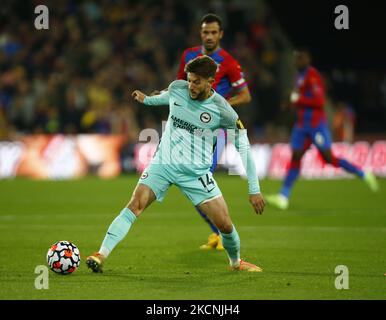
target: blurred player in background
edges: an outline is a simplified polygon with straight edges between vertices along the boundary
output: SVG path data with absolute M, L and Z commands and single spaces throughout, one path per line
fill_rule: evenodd
M 335 110 L 332 122 L 332 132 L 334 141 L 340 141 L 350 143 L 354 142 L 354 137 L 356 117 L 355 112 L 349 104 L 342 101 L 340 101 L 334 104 Z
M 372 191 L 378 191 L 378 186 L 377 181 L 372 173 L 364 171 L 344 159 L 334 156 L 331 150 L 332 141 L 326 118 L 324 109 L 325 99 L 325 88 L 319 73 L 311 64 L 311 54 L 306 48 L 300 48 L 294 52 L 295 60 L 295 64 L 298 71 L 295 82 L 295 88 L 290 97 L 291 104 L 297 111 L 297 121 L 292 131 L 291 142 L 292 156 L 289 169 L 281 190 L 279 194 L 267 196 L 267 202 L 276 207 L 283 210 L 287 209 L 289 205 L 289 199 L 292 188 L 299 175 L 301 161 L 302 157 L 310 146 L 314 144 L 325 161 L 335 167 L 341 168 L 363 179 Z
M 213 86 L 217 93 L 224 97 L 232 107 L 247 103 L 251 101 L 251 97 L 248 86 L 244 78 L 239 62 L 226 51 L 219 46 L 224 33 L 221 18 L 214 14 L 207 14 L 201 20 L 201 30 L 200 32 L 202 45 L 186 49 L 182 54 L 178 72 L 177 79 L 186 80 L 187 76 L 184 70 L 185 66 L 189 61 L 198 56 L 206 55 L 210 57 L 217 63 L 218 67 L 214 81 Z M 212 231 L 206 243 L 199 247 L 204 250 L 214 249 L 223 250 L 219 231 L 216 227 L 200 209 L 195 208 L 209 225 Z M 213 155 L 213 163 L 211 169 L 212 174 L 215 170 L 219 159 L 226 145 L 226 135 L 225 131 L 220 131 Z
M 93 272 L 101 272 L 104 262 L 114 248 L 127 234 L 139 215 L 155 200 L 162 201 L 169 187 L 174 184 L 188 197 L 190 201 L 209 217 L 221 234 L 223 245 L 228 255 L 231 268 L 235 270 L 258 272 L 263 271 L 259 267 L 240 259 L 240 240 L 237 232 L 230 218 L 227 206 L 219 188 L 210 171 L 214 141 L 213 137 L 205 138 L 208 131 L 212 133 L 220 128 L 233 130 L 236 137 L 233 141 L 243 160 L 243 164 L 247 173 L 249 189 L 249 200 L 257 214 L 262 214 L 265 203 L 260 191 L 259 183 L 246 131 L 236 113 L 226 100 L 212 89 L 215 78 L 217 65 L 211 58 L 204 56 L 195 58 L 186 65 L 185 69 L 188 74 L 188 81 L 182 80 L 176 80 L 170 84 L 168 90 L 159 95 L 149 97 L 138 90 L 134 91 L 132 95 L 135 100 L 148 106 L 169 105 L 170 110 L 168 119 L 162 139 L 152 160 L 141 176 L 128 204 L 115 219 L 111 224 L 101 245 L 99 252 L 87 257 L 86 262 Z M 173 150 L 181 150 L 185 151 L 178 156 L 172 157 Z

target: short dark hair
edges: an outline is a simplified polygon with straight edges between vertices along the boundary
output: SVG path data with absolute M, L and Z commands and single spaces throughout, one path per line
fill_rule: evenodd
M 217 22 L 220 28 L 221 31 L 222 29 L 222 20 L 218 15 L 211 13 L 209 13 L 202 17 L 201 22 L 201 27 L 203 23 L 210 23 Z
M 209 79 L 210 77 L 214 78 L 217 70 L 217 65 L 215 61 L 211 58 L 209 56 L 203 55 L 204 56 L 199 56 L 191 60 L 186 64 L 185 69 L 184 68 L 185 73 L 193 73 L 198 75 L 204 78 Z

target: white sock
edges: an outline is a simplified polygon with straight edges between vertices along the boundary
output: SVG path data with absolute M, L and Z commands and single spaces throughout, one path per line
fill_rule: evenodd
M 102 245 L 99 251 L 99 253 L 105 257 L 106 259 L 110 253 L 110 251 L 107 247 L 103 246 Z
M 235 259 L 229 258 L 230 262 L 230 266 L 233 267 L 239 267 L 240 263 L 240 259 L 239 258 Z

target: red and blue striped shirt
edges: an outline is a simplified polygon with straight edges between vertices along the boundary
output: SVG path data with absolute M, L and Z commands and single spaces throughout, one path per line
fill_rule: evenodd
M 227 99 L 231 97 L 232 92 L 234 89 L 239 91 L 247 86 L 241 67 L 238 61 L 222 48 L 219 48 L 209 56 L 219 65 L 216 73 L 215 80 L 213 87 L 220 95 Z M 186 64 L 191 60 L 199 56 L 204 55 L 202 46 L 196 46 L 185 50 L 182 55 L 178 72 L 177 79 L 186 80 L 187 76 L 184 70 Z
M 299 99 L 294 104 L 297 109 L 297 127 L 310 127 L 314 128 L 320 125 L 321 123 L 326 122 L 326 117 L 324 109 L 325 99 L 325 90 L 321 75 L 319 73 L 314 67 L 310 66 L 303 71 L 299 72 L 296 77 L 295 84 L 296 90 L 299 94 Z

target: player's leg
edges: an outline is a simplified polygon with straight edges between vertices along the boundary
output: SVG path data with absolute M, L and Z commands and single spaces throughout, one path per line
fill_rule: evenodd
M 211 172 L 209 172 L 200 177 L 189 177 L 191 176 L 182 177 L 176 184 L 181 190 L 190 200 L 197 207 L 206 214 L 211 221 L 218 229 L 222 239 L 223 245 L 229 257 L 233 267 L 241 270 L 254 269 L 249 271 L 261 271 L 261 269 L 253 265 L 240 260 L 240 242 L 238 234 L 232 223 L 228 213 L 228 209 L 220 190 Z
M 146 169 L 139 180 L 137 185 L 128 204 L 113 221 L 110 225 L 107 231 L 104 239 L 98 252 L 86 258 L 86 263 L 93 272 L 102 272 L 103 264 L 106 259 L 119 242 L 123 240 L 138 217 L 155 199 L 162 201 L 171 183 L 165 178 L 165 174 L 160 166 L 151 166 Z
M 201 202 L 198 206 L 211 220 L 219 230 L 222 239 L 223 245 L 227 253 L 232 269 L 256 272 L 261 272 L 262 269 L 250 263 L 244 261 L 240 259 L 240 239 L 237 231 L 231 220 L 226 203 L 222 195 Z
M 374 175 L 370 172 L 364 172 L 362 169 L 343 158 L 336 157 L 332 152 L 331 145 L 332 147 L 332 140 L 330 132 L 327 125 L 322 124 L 315 132 L 313 136 L 313 141 L 325 162 L 330 164 L 337 168 L 341 168 L 348 172 L 357 176 L 363 180 L 368 186 L 374 192 L 378 190 L 378 184 L 376 179 Z
M 293 130 L 291 138 L 291 146 L 292 154 L 288 170 L 282 186 L 281 190 L 279 194 L 271 195 L 266 196 L 267 202 L 272 205 L 279 209 L 284 210 L 288 208 L 289 202 L 289 198 L 294 184 L 298 178 L 300 172 L 300 168 L 301 160 L 304 154 L 310 146 L 311 142 L 310 138 L 306 134 L 305 130 L 295 127 Z
M 107 257 L 120 241 L 126 236 L 130 229 L 132 225 L 136 220 L 139 215 L 156 199 L 154 192 L 146 185 L 142 184 L 138 184 L 135 189 L 132 195 L 131 199 L 127 205 L 114 220 L 109 227 L 104 240 L 99 251 L 103 255 Z
M 95 272 L 102 272 L 103 264 L 104 262 L 115 247 L 125 238 L 134 222 L 135 222 L 137 218 L 156 198 L 154 192 L 147 186 L 142 184 L 138 184 L 135 189 L 131 198 L 128 204 L 113 221 L 110 225 L 107 231 L 104 239 L 98 252 L 86 258 L 86 265 Z
M 207 242 L 199 247 L 200 249 L 205 250 L 215 249 L 219 250 L 223 250 L 224 248 L 222 244 L 221 238 L 219 234 L 219 230 L 217 228 L 210 220 L 204 212 L 197 207 L 196 206 L 196 210 L 207 223 L 209 226 L 212 232 L 209 236 Z M 210 172 L 213 174 L 216 169 L 218 161 L 222 153 L 225 148 L 226 142 L 226 130 L 220 130 L 217 138 L 217 142 L 213 154 L 212 167 L 211 165 Z
M 364 181 L 369 188 L 374 192 L 376 192 L 380 189 L 377 181 L 374 175 L 370 172 L 366 172 L 361 169 L 348 161 L 346 159 L 337 157 L 333 154 L 331 149 L 324 149 L 319 151 L 324 161 L 332 165 L 337 168 L 341 168 L 348 172 L 357 176 Z

